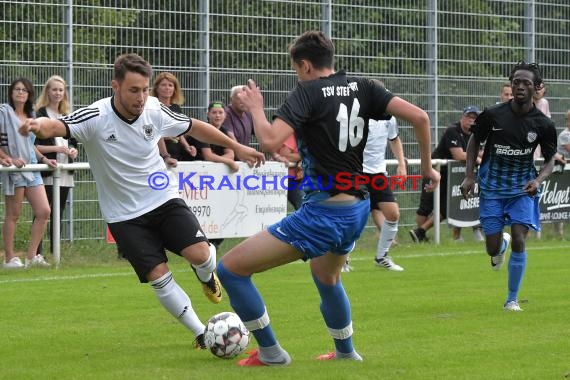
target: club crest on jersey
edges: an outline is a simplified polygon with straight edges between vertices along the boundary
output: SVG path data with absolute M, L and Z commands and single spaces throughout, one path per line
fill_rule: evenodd
M 142 127 L 145 140 L 149 141 L 153 140 L 154 136 L 154 129 L 153 125 L 143 125 Z
M 528 132 L 527 137 L 528 142 L 531 143 L 535 141 L 537 137 L 537 133 L 533 132 Z

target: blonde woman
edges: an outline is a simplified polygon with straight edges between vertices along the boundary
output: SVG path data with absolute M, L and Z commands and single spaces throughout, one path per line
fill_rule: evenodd
M 66 82 L 61 76 L 53 75 L 46 82 L 36 104 L 36 116 L 57 119 L 70 113 L 70 110 Z M 45 139 L 36 139 L 35 143 L 38 151 L 50 159 L 54 160 L 58 163 L 63 164 L 69 163 L 76 159 L 78 154 L 77 147 L 77 143 L 75 139 L 65 139 L 60 137 Z M 61 217 L 64 211 L 70 190 L 74 185 L 73 173 L 69 171 L 62 171 L 59 179 L 60 191 L 60 203 L 59 208 Z M 43 171 L 42 175 L 50 207 L 52 207 L 53 195 L 53 175 L 51 171 Z M 50 214 L 50 223 L 49 227 L 51 252 L 53 252 L 53 214 Z M 43 244 L 40 242 L 37 253 L 43 255 Z
M 42 255 L 37 255 L 36 253 L 44 233 L 50 213 L 50 208 L 40 172 L 2 172 L 2 183 L 5 196 L 5 217 L 2 231 L 5 251 L 4 268 L 15 269 L 32 266 L 49 266 Z M 24 137 L 18 133 L 18 128 L 27 120 L 33 117 L 33 103 L 35 95 L 33 85 L 27 78 L 18 78 L 11 83 L 8 90 L 9 103 L 0 105 L 0 132 L 3 138 L 0 143 L 0 165 L 8 167 L 13 165 L 21 169 L 28 164 L 44 163 L 56 168 L 56 162 L 48 159 L 34 147 L 34 135 Z M 31 206 L 35 217 L 31 227 L 31 234 L 25 263 L 22 263 L 20 258 L 14 253 L 14 241 L 17 223 L 20 215 L 24 198 L 26 198 Z
M 182 113 L 181 106 L 185 101 L 180 84 L 175 75 L 169 72 L 162 72 L 157 75 L 155 79 L 151 95 L 157 97 L 162 104 L 166 106 L 171 110 L 177 113 Z M 159 147 L 161 155 L 167 164 L 175 166 L 177 160 L 186 161 L 190 161 L 195 159 L 198 150 L 183 137 L 172 137 L 159 140 Z

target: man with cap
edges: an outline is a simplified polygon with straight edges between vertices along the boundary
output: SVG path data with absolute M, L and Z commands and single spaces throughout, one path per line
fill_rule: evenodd
M 460 120 L 454 123 L 445 130 L 436 148 L 432 154 L 432 158 L 437 159 L 451 159 L 461 161 L 466 161 L 466 149 L 471 133 L 471 128 L 480 112 L 479 108 L 473 105 L 464 107 Z M 427 241 L 426 233 L 433 225 L 433 213 L 434 203 L 433 194 L 422 190 L 419 207 L 416 213 L 416 220 L 417 228 L 410 231 L 410 235 L 413 241 L 418 243 Z M 445 219 L 447 214 L 447 166 L 441 166 L 440 201 L 441 220 Z M 461 228 L 453 227 L 453 239 L 456 241 L 462 241 L 461 232 Z M 484 239 L 479 228 L 474 228 L 474 236 L 475 240 L 480 241 Z

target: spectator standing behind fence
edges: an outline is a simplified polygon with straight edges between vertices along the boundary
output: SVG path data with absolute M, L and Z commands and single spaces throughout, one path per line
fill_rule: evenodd
M 151 95 L 157 97 L 161 103 L 168 107 L 172 111 L 178 113 L 182 113 L 181 105 L 184 104 L 185 99 L 179 82 L 176 76 L 169 72 L 162 72 L 157 75 L 154 82 Z M 184 136 L 177 136 L 173 137 L 164 137 L 159 142 L 159 147 L 161 154 L 167 165 L 175 167 L 178 160 L 185 161 L 190 161 L 195 159 L 196 153 L 196 148 L 188 143 Z
M 280 149 L 272 156 L 275 160 L 283 162 L 288 168 L 288 181 L 287 198 L 295 210 L 299 209 L 302 205 L 305 193 L 301 188 L 301 182 L 303 178 L 303 171 L 301 165 L 301 157 L 299 153 L 296 139 L 294 134 L 291 134 L 285 141 Z
M 551 114 L 548 100 L 546 98 L 546 87 L 543 82 L 536 91 L 533 97 L 534 104 L 536 108 L 549 118 L 551 118 Z M 534 159 L 538 159 L 542 157 L 541 147 L 538 145 L 534 153 Z M 537 238 L 540 238 L 540 232 L 537 232 Z
M 70 109 L 65 80 L 61 76 L 54 75 L 47 80 L 35 106 L 36 110 L 36 117 L 48 117 L 53 119 L 57 119 L 68 114 Z M 77 142 L 74 138 L 68 140 L 61 137 L 56 137 L 48 139 L 35 139 L 37 150 L 49 159 L 56 160 L 58 164 L 65 164 L 73 162 L 77 156 Z M 73 171 L 61 171 L 59 179 L 60 202 L 59 206 L 61 219 L 64 212 L 70 189 L 74 187 Z M 53 171 L 44 171 L 41 172 L 50 208 L 52 208 L 53 194 Z M 53 213 L 50 213 L 50 220 L 49 231 L 50 241 L 50 249 L 53 254 Z M 37 254 L 43 254 L 43 242 L 39 243 Z
M 501 88 L 500 96 L 499 97 L 500 101 L 496 103 L 500 103 L 507 102 L 513 98 L 512 90 L 511 85 L 510 83 L 504 83 Z
M 50 213 L 50 208 L 40 172 L 2 172 L 1 175 L 3 188 L 5 196 L 5 216 L 3 228 L 3 237 L 5 253 L 4 268 L 14 269 L 32 266 L 38 266 L 45 267 L 50 266 L 42 255 L 37 255 L 38 247 L 44 234 Z M 35 136 L 23 137 L 18 132 L 19 126 L 28 119 L 34 117 L 33 106 L 35 95 L 33 85 L 27 78 L 18 78 L 12 82 L 8 89 L 9 103 L 0 105 L 0 159 L 2 165 L 8 167 L 13 165 L 20 169 L 28 164 L 44 163 L 52 167 L 57 167 L 55 160 L 50 160 L 41 154 L 34 146 Z M 25 197 L 31 206 L 35 218 L 32 222 L 30 240 L 24 264 L 14 251 L 14 242 L 17 224 L 24 199 Z
M 556 157 L 557 163 L 561 165 L 565 165 L 570 158 L 570 109 L 565 112 L 565 124 L 566 128 L 560 132 L 558 136 L 557 143 L 557 153 Z
M 553 170 L 556 150 L 556 129 L 554 123 L 533 105 L 533 94 L 541 87 L 542 77 L 538 64 L 519 62 L 514 67 L 509 78 L 512 85 L 514 99 L 507 103 L 503 103 L 486 109 L 477 117 L 467 149 L 466 173 L 460 188 L 465 199 L 471 196 L 475 183 L 475 167 L 481 142 L 485 141 L 484 153 L 478 173 L 479 191 L 480 220 L 485 233 L 486 250 L 491 259 L 491 269 L 497 270 L 501 269 L 512 235 L 512 248 L 508 263 L 508 290 L 504 310 L 517 312 L 522 310 L 517 299 L 526 267 L 527 257 L 525 245 L 525 238 L 529 229 L 540 230 L 540 221 L 539 192 L 541 184 Z M 537 145 L 541 146 L 545 161 L 537 174 L 533 154 Z M 511 235 L 503 231 L 506 225 L 511 225 Z
M 252 143 L 251 139 L 254 132 L 253 123 L 253 119 L 251 113 L 247 111 L 243 102 L 238 96 L 243 90 L 243 85 L 233 86 L 230 92 L 230 104 L 225 109 L 226 117 L 223 125 L 227 130 L 230 137 L 231 137 L 241 144 L 248 146 Z M 241 158 L 242 157 L 236 156 L 236 160 Z
M 555 156 L 556 163 L 561 169 L 563 171 L 566 164 L 570 159 L 570 109 L 565 112 L 565 124 L 566 128 L 558 134 L 557 145 L 557 153 Z M 564 222 L 556 222 L 554 224 L 555 234 L 560 238 L 564 238 L 564 233 L 563 229 L 564 225 Z
M 432 155 L 432 158 L 465 161 L 467 144 L 471 133 L 471 128 L 480 112 L 476 106 L 471 105 L 464 108 L 460 120 L 449 127 L 445 131 Z M 417 228 L 410 231 L 410 235 L 413 241 L 417 243 L 427 241 L 426 232 L 433 227 L 434 220 L 433 216 L 434 202 L 433 194 L 422 190 L 419 207 L 416 213 L 416 218 Z M 440 209 L 441 221 L 447 217 L 447 193 L 448 189 L 447 176 L 447 166 L 442 164 L 441 169 L 440 194 Z M 461 227 L 453 227 L 452 234 L 454 241 L 462 241 L 461 232 Z M 474 227 L 474 237 L 476 241 L 484 241 L 480 228 Z
M 82 144 L 89 158 L 92 172 L 96 183 L 101 211 L 121 251 L 134 269 L 141 283 L 149 283 L 164 308 L 195 335 L 197 347 L 206 348 L 203 339 L 204 326 L 195 312 L 187 294 L 176 282 L 167 264 L 166 249 L 187 259 L 202 285 L 204 294 L 214 303 L 221 302 L 221 287 L 214 272 L 216 261 L 215 249 L 210 245 L 197 219 L 179 195 L 176 181 L 173 174 L 167 170 L 158 150 L 158 140 L 165 136 L 177 136 L 186 133 L 206 141 L 239 150 L 250 165 L 260 164 L 264 157 L 253 149 L 240 145 L 207 123 L 173 112 L 149 94 L 152 69 L 148 62 L 136 54 L 124 54 L 116 58 L 114 65 L 114 78 L 111 83 L 114 95 L 96 102 L 58 120 L 43 118 L 27 121 L 19 128 L 22 135 L 32 132 L 43 139 L 58 136 L 75 138 Z
M 341 269 L 346 259 L 346 254 L 353 249 L 367 222 L 370 208 L 366 187 L 357 180 L 362 172 L 362 154 L 368 132 L 368 119 L 386 119 L 390 113 L 412 123 L 419 142 L 422 174 L 433 181 L 430 188 L 437 185 L 439 174 L 431 167 L 429 118 L 424 111 L 400 98 L 394 96 L 376 82 L 366 78 L 348 77 L 344 71 L 334 72 L 334 44 L 323 32 L 309 31 L 297 38 L 289 48 L 290 59 L 299 81 L 276 112 L 272 124 L 266 119 L 261 91 L 251 79 L 240 95 L 252 113 L 257 137 L 263 150 L 273 152 L 280 148 L 287 137 L 294 133 L 298 139 L 299 149 L 303 161 L 305 200 L 301 208 L 277 223 L 247 239 L 226 253 L 218 264 L 218 274 L 230 299 L 230 303 L 257 341 L 259 348 L 237 363 L 242 366 L 288 365 L 292 359 L 280 345 L 274 333 L 265 303 L 252 281 L 251 275 L 299 260 L 310 260 L 311 275 L 320 296 L 320 309 L 328 331 L 334 343 L 335 351 L 319 356 L 321 360 L 338 359 L 359 361 L 363 359 L 354 348 L 352 338 L 353 329 L 350 302 L 341 281 Z M 347 186 L 342 186 L 337 177 L 339 173 L 347 174 L 354 180 Z M 328 177 L 328 191 L 318 186 Z M 288 315 L 296 321 L 294 306 Z

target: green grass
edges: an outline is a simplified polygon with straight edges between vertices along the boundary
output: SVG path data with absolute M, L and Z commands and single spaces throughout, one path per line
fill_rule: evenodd
M 523 313 L 509 313 L 502 310 L 506 289 L 506 267 L 500 272 L 490 271 L 487 257 L 476 243 L 430 245 L 403 244 L 392 251 L 393 258 L 407 270 L 401 273 L 388 272 L 373 266 L 374 232 L 368 231 L 352 257 L 354 272 L 343 274 L 343 281 L 352 303 L 355 346 L 364 358 L 364 362 L 317 362 L 313 357 L 334 349 L 319 312 L 319 300 L 306 264 L 296 263 L 258 275 L 254 279 L 265 299 L 275 331 L 282 345 L 293 356 L 293 363 L 287 368 L 238 368 L 233 360 L 218 360 L 208 352 L 191 349 L 192 336 L 162 309 L 149 286 L 140 284 L 128 264 L 116 259 L 114 247 L 101 244 L 64 246 L 60 269 L 17 271 L 0 270 L 1 339 L 0 350 L 0 379 L 226 379 L 234 377 L 255 379 L 562 379 L 570 372 L 570 337 L 568 284 L 570 261 L 567 243 L 549 240 L 528 242 L 528 267 L 521 294 Z M 219 306 L 207 303 L 193 274 L 180 259 L 172 255 L 171 267 L 178 282 L 191 296 L 193 305 L 204 320 L 216 313 L 231 309 L 226 297 Z

